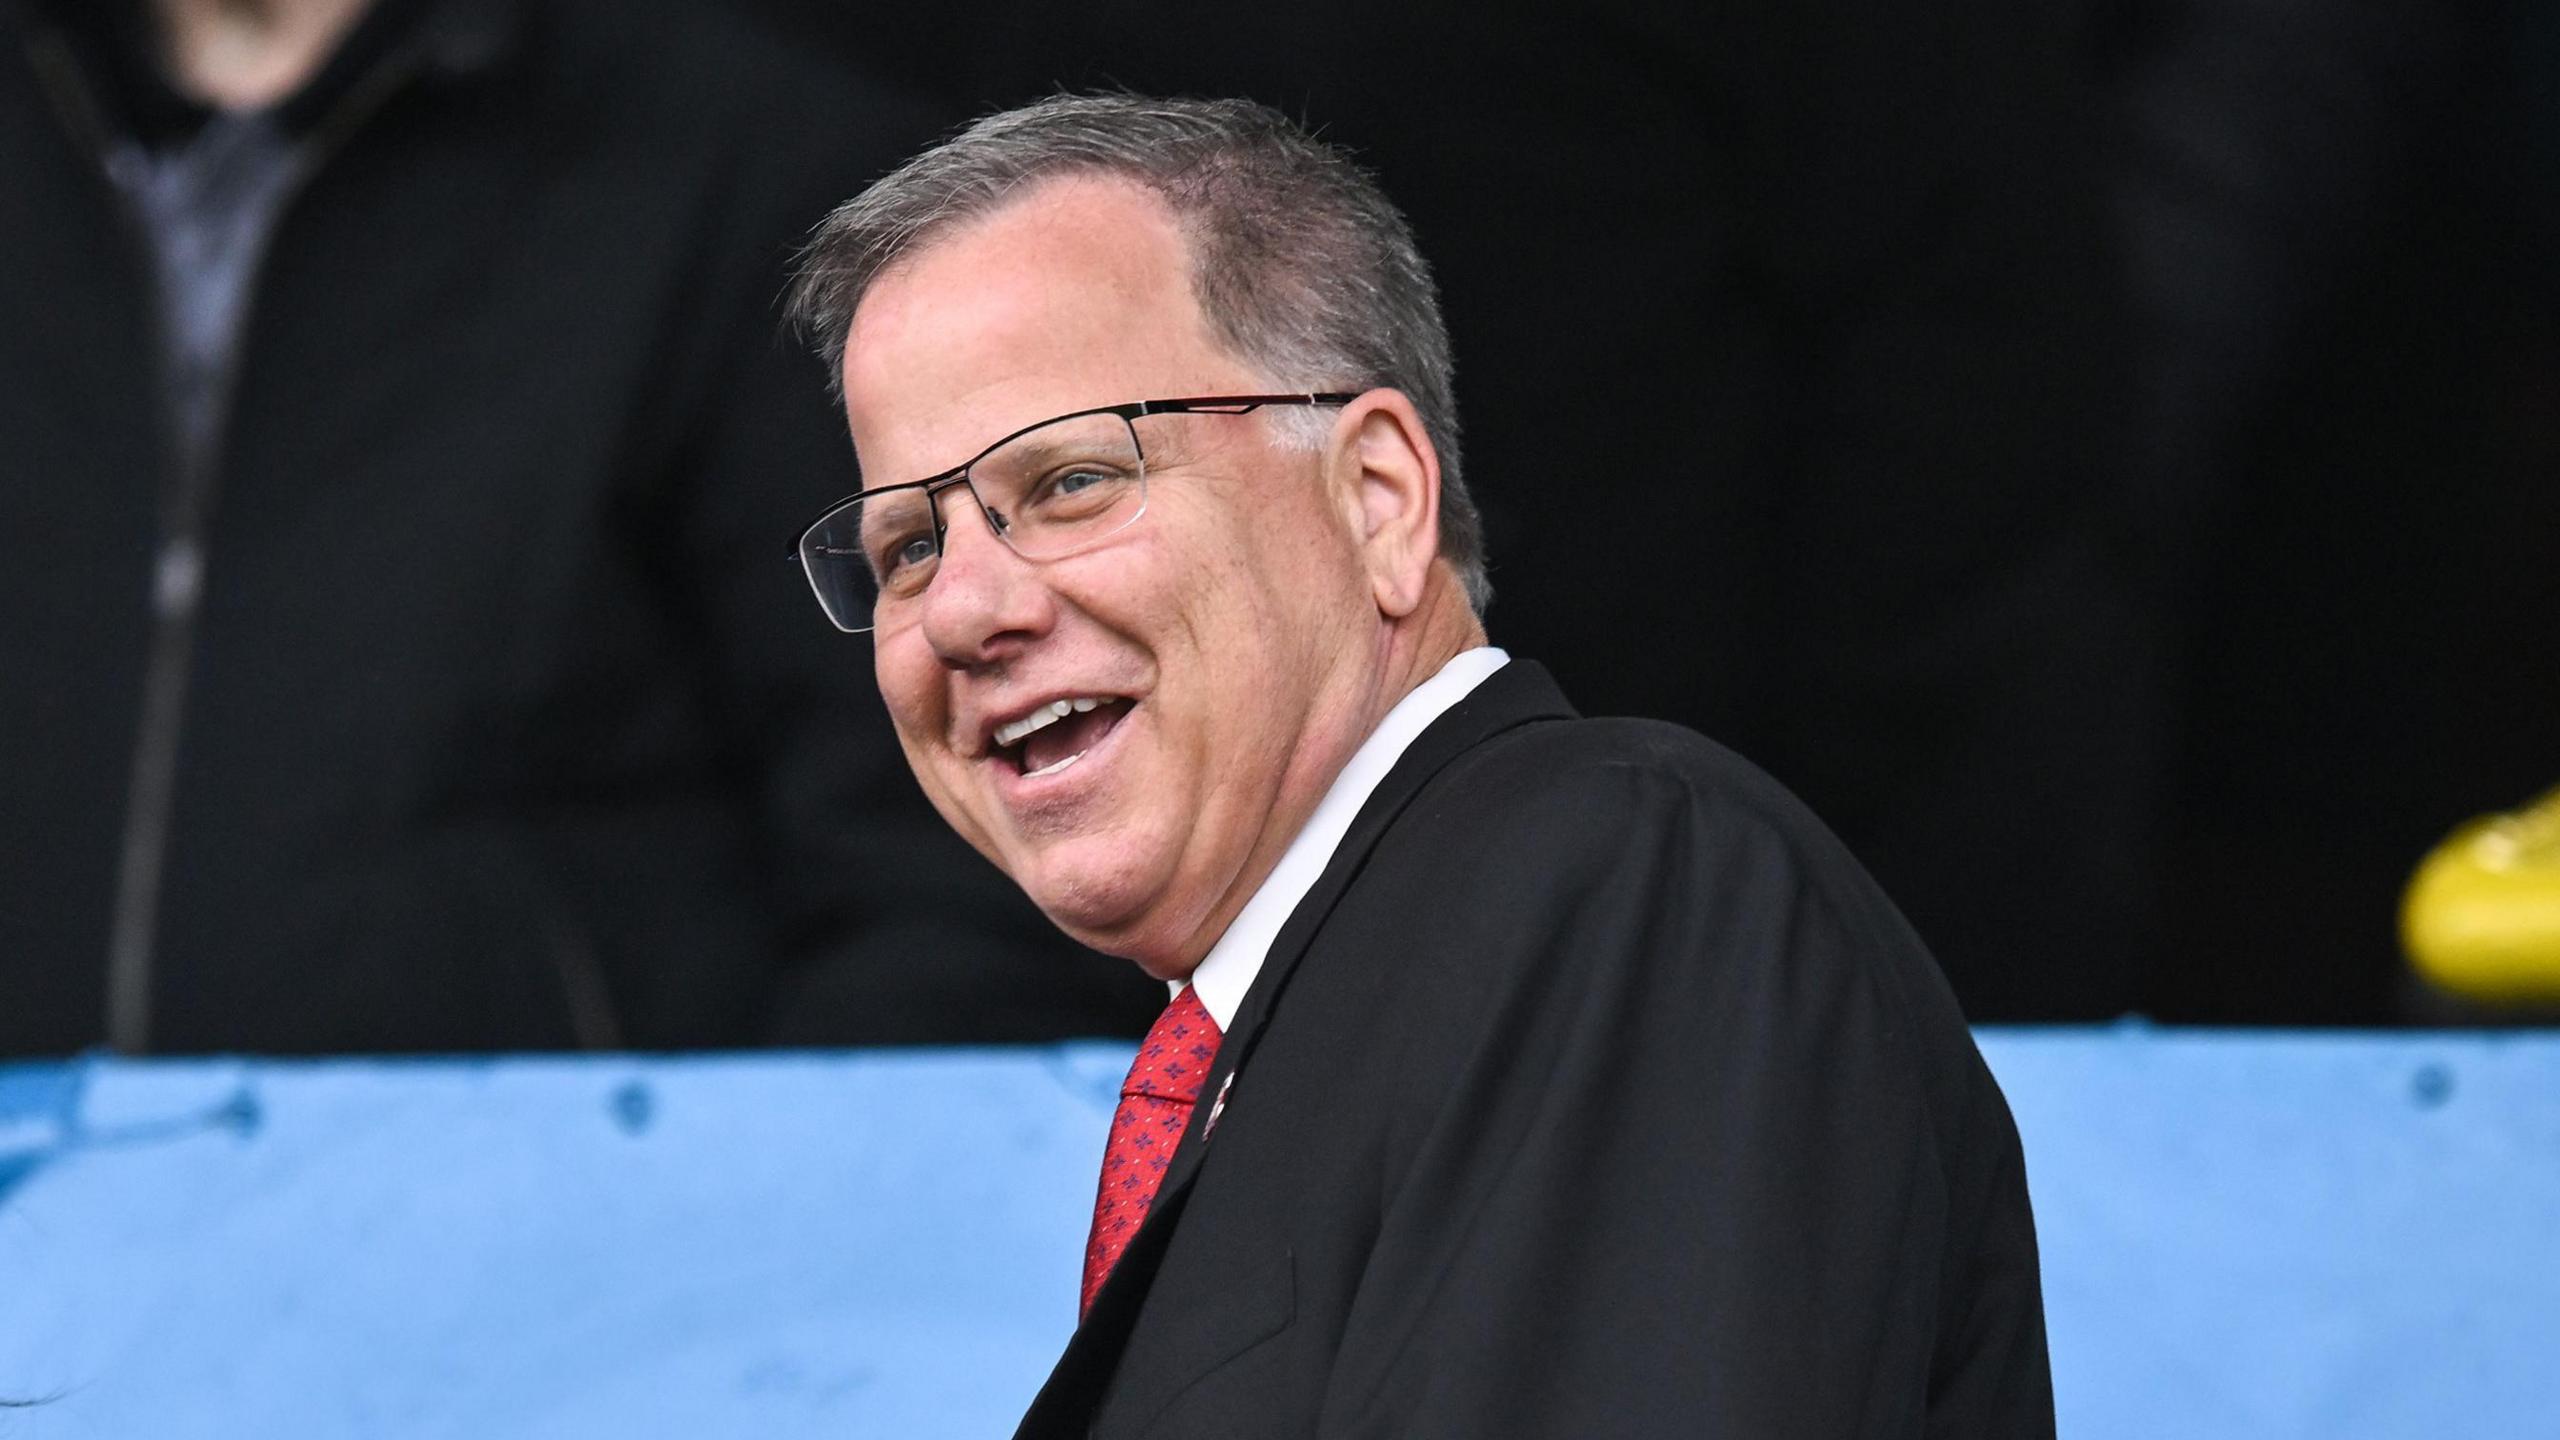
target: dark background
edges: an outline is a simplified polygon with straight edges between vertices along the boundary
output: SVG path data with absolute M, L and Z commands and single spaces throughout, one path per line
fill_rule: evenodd
M 1490 521 L 1496 642 L 1552 665 L 1585 710 L 1676 717 L 1740 748 L 1802 792 L 1872 866 L 1936 948 L 1976 1020 L 2097 1018 L 2137 1010 L 2170 1020 L 2366 1024 L 2445 1016 L 2404 981 L 2393 917 L 2408 870 L 2457 821 L 2520 802 L 2560 778 L 2560 334 L 2553 302 L 2556 25 L 2528 8 L 2318 0 L 1937 5 L 1608 3 L 1545 15 L 1469 6 L 1312 4 L 1213 12 L 1145 1 L 959 4 L 927 18 L 812 0 L 754 0 L 769 23 L 846 61 L 888 66 L 965 115 L 1062 87 L 1255 95 L 1358 150 L 1412 215 L 1441 276 L 1459 360 L 1468 474 Z
M 939 128 L 1061 87 L 1255 95 L 1356 151 L 1411 214 L 1446 293 L 1471 484 L 1489 523 L 1496 642 L 1550 665 L 1585 710 L 1683 720 L 1771 768 L 1838 830 L 1918 924 L 1975 1020 L 2375 1024 L 2481 1019 L 2409 981 L 2394 920 L 2410 869 L 2450 828 L 2560 783 L 2560 9 L 2512 0 L 1992 0 L 1872 9 L 1835 0 L 1604 0 L 1566 12 L 1335 0 L 1217 12 L 1147 0 L 894 9 L 823 0 L 380 0 L 335 62 L 342 88 L 412 34 L 497 38 L 365 110 L 269 237 L 211 516 L 222 554 L 183 659 L 187 700 L 157 902 L 159 1049 L 345 1050 L 992 1042 L 1138 1030 L 1163 996 L 1123 964 L 1072 949 L 925 810 L 885 731 L 863 645 L 822 629 L 780 551 L 784 535 L 854 483 L 839 421 L 770 316 L 791 244 L 824 210 Z M 145 0 L 0 0 L 0 222 L 13 238 L 0 286 L 0 542 L 0 669 L 12 755 L 0 804 L 0 1052 L 62 1054 L 96 1042 L 129 802 L 152 560 L 170 530 L 142 235 L 62 81 L 163 154 L 206 118 L 151 74 Z M 376 493 L 423 507 L 389 555 L 339 544 Z M 538 603 L 472 575 L 538 554 Z M 417 613 L 348 605 L 386 585 Z M 484 641 L 541 663 L 480 664 Z

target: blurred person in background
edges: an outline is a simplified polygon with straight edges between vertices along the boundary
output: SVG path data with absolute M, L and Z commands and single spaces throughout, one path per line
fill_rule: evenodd
M 1153 1011 L 1144 982 L 1067 945 L 930 815 L 904 769 L 867 676 L 820 636 L 769 624 L 802 581 L 771 541 L 776 522 L 845 489 L 840 432 L 773 318 L 793 242 L 824 208 L 930 133 L 932 116 L 860 67 L 815 65 L 714 9 L 592 0 L 0 0 L 0 636 L 8 681 L 0 709 L 0 1053 L 415 1050 L 1025 1039 L 1132 1028 Z

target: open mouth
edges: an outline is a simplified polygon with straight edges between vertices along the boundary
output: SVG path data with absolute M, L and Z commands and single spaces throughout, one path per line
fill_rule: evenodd
M 1126 697 L 1078 697 L 1054 701 L 1021 718 L 995 728 L 992 755 L 1025 778 L 1039 778 L 1065 771 L 1105 738 L 1135 705 Z

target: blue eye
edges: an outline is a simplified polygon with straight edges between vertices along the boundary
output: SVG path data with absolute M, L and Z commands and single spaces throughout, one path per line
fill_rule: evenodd
M 1072 461 L 1048 470 L 1025 493 L 1021 507 L 1024 521 L 1045 527 L 1081 525 L 1115 510 L 1123 498 L 1135 492 L 1139 478 L 1134 460 L 1127 462 L 1092 458 Z
M 919 530 L 883 537 L 869 559 L 877 587 L 884 593 L 910 593 L 921 588 L 929 580 L 938 557 L 938 549 L 931 531 Z

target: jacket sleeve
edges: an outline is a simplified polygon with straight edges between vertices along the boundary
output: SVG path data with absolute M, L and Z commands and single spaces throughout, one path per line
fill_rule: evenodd
M 1319 1428 L 1328 1437 L 2050 1436 L 2052 1421 L 2032 1231 L 2013 1127 L 1944 987 L 1910 933 L 1841 851 L 1781 795 L 1711 794 L 1662 766 L 1609 762 L 1554 777 L 1537 809 L 1535 855 L 1484 855 L 1469 893 L 1453 898 L 1446 933 L 1493 982 L 1476 998 L 1463 1043 L 1419 1047 L 1380 1232 Z

